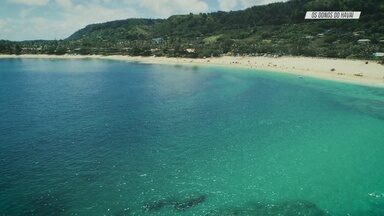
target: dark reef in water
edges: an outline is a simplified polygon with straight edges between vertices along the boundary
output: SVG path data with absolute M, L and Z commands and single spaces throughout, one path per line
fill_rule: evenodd
M 101 175 L 102 174 L 95 172 L 97 173 L 87 173 L 83 172 L 85 173 L 81 173 L 78 175 L 79 179 L 88 183 L 94 183 L 98 181 L 100 179 Z
M 174 208 L 178 210 L 185 210 L 187 209 L 198 205 L 206 200 L 206 195 L 199 195 L 201 196 L 193 197 L 189 197 L 185 199 L 179 200 L 174 203 Z
M 173 204 L 173 200 L 171 199 L 163 199 L 155 201 L 146 204 L 142 207 L 147 211 L 149 211 L 151 212 L 160 210 L 165 207 Z
M 66 212 L 69 208 L 68 202 L 64 199 L 62 195 L 54 193 L 43 193 L 45 194 L 41 194 L 34 196 L 26 203 L 25 208 L 21 215 L 27 215 L 32 216 L 36 215 L 53 216 L 65 215 Z
M 377 119 L 384 120 L 384 101 L 376 99 L 347 97 L 342 100 L 338 96 L 337 99 L 333 99 L 330 103 L 334 104 L 336 107 L 339 106 L 347 110 L 361 114 L 370 116 Z M 375 92 L 375 94 L 379 95 L 383 93 L 378 92 Z
M 369 195 L 370 209 L 367 211 L 363 212 L 359 212 L 354 215 L 361 215 L 366 216 L 364 215 L 373 216 L 383 216 L 384 214 L 384 193 L 372 193 Z
M 131 209 L 123 209 L 119 211 L 118 211 L 113 214 L 115 216 L 127 216 L 132 215 L 132 214 L 130 210 Z
M 317 207 L 314 203 L 307 201 L 303 201 L 290 201 L 265 203 L 263 202 L 250 203 L 241 207 L 237 207 L 225 209 L 220 209 L 209 212 L 206 216 L 228 216 L 232 215 L 257 216 L 295 216 L 299 215 L 304 216 L 329 216 L 329 214 L 323 210 Z
M 75 164 L 79 169 L 77 172 L 76 176 L 83 181 L 87 182 L 88 183 L 94 183 L 100 180 L 101 177 L 103 176 L 101 170 L 105 170 L 105 165 L 102 161 L 102 159 L 97 159 L 97 160 L 81 163 Z
M 176 198 L 162 199 L 152 202 L 149 203 L 143 206 L 144 209 L 149 212 L 158 211 L 166 207 L 171 206 L 175 209 L 179 211 L 184 211 L 188 209 L 196 206 L 202 203 L 206 200 L 207 196 L 205 195 L 190 195 L 180 198 Z

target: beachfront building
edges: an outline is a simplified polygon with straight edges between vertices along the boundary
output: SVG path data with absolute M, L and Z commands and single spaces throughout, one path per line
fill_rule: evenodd
M 384 52 L 376 52 L 372 54 L 374 55 L 372 56 L 379 58 L 383 58 L 384 56 Z
M 195 53 L 195 49 L 193 48 L 187 48 L 186 51 L 188 53 Z

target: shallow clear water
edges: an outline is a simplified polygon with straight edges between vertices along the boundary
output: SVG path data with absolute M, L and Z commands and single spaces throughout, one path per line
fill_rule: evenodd
M 364 87 L 267 72 L 213 67 L 196 67 L 147 65 L 114 61 L 88 60 L 24 60 L 0 60 L 0 215 L 249 215 L 384 215 L 384 89 Z

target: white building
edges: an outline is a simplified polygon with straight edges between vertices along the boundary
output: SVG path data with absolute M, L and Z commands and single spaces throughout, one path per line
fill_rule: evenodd
M 188 48 L 187 47 L 186 52 L 191 53 L 195 53 L 195 49 L 193 48 Z
M 356 42 L 361 43 L 369 43 L 372 41 L 369 39 L 360 39 Z
M 377 52 L 372 54 L 374 55 L 372 56 L 377 57 L 384 57 L 384 52 Z

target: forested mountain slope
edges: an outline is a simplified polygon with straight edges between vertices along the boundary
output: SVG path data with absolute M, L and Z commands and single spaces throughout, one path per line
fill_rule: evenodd
M 0 53 L 36 53 L 59 54 L 71 53 L 84 54 L 115 54 L 173 56 L 193 57 L 216 56 L 224 54 L 232 54 L 262 55 L 266 54 L 289 55 L 297 55 L 346 58 L 373 58 L 373 52 L 384 52 L 384 0 L 292 0 L 287 2 L 258 6 L 238 11 L 206 13 L 171 16 L 167 19 L 129 19 L 89 25 L 64 40 L 56 41 L 29 41 L 17 43 L 6 41 L 0 42 Z M 304 20 L 305 11 L 316 10 L 332 11 L 336 10 L 349 11 L 363 11 L 359 20 Z M 364 43 L 359 39 L 366 39 Z

